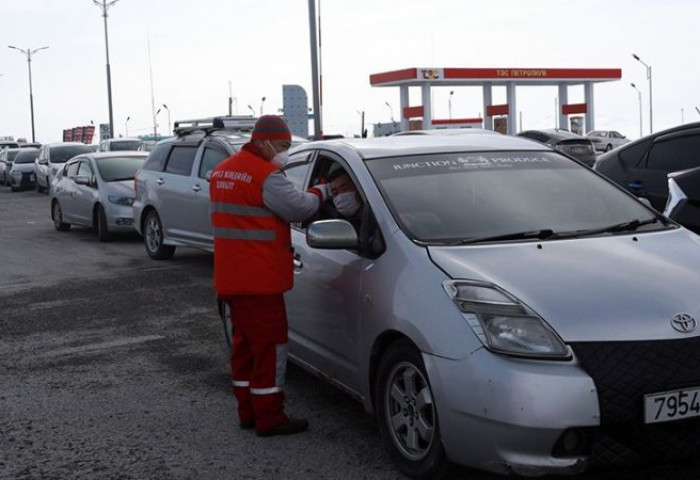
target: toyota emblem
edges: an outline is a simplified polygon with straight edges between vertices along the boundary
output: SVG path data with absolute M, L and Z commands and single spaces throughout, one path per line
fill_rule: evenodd
M 684 333 L 688 333 L 692 332 L 696 329 L 697 323 L 695 319 L 691 315 L 684 313 L 680 313 L 673 316 L 671 320 L 671 324 L 673 328 L 679 332 Z

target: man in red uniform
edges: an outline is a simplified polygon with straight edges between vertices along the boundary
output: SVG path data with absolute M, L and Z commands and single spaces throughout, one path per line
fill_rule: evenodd
M 234 330 L 231 363 L 233 391 L 237 400 L 241 428 L 255 428 L 259 436 L 267 436 L 300 433 L 308 428 L 308 420 L 290 418 L 285 414 L 283 386 L 285 381 L 287 346 L 287 321 L 283 293 L 293 287 L 293 253 L 291 243 L 290 223 L 306 220 L 314 215 L 329 193 L 325 185 L 315 187 L 306 192 L 298 191 L 280 169 L 284 165 L 291 142 L 291 134 L 283 118 L 266 114 L 257 120 L 249 143 L 214 169 L 210 181 L 211 216 L 214 234 L 214 287 L 219 297 L 229 304 Z

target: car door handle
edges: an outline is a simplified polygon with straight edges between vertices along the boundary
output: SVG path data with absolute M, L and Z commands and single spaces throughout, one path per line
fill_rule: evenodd
M 643 189 L 644 187 L 643 183 L 639 181 L 635 181 L 633 182 L 628 184 L 628 188 L 634 189 L 636 190 Z
M 192 190 L 196 192 L 198 192 L 202 189 L 200 185 L 196 184 L 192 186 Z
M 156 178 L 156 182 L 158 185 L 162 185 L 164 183 L 164 179 L 162 178 L 158 178 L 157 180 Z

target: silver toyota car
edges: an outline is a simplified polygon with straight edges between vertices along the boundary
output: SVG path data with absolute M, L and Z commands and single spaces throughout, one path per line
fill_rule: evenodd
M 56 173 L 50 191 L 51 217 L 57 230 L 62 231 L 68 230 L 71 225 L 78 225 L 95 229 L 99 241 L 109 241 L 116 232 L 135 232 L 133 224 L 134 176 L 137 170 L 143 167 L 147 157 L 147 152 L 116 151 L 118 152 L 92 153 L 80 155 L 70 160 Z
M 313 142 L 294 148 L 286 174 L 302 189 L 312 186 L 340 167 L 347 171 L 359 191 L 361 223 L 349 222 L 327 207 L 314 222 L 292 225 L 296 285 L 287 295 L 291 360 L 351 394 L 378 418 L 379 429 L 393 461 L 401 471 L 415 478 L 440 478 L 454 463 L 500 474 L 535 475 L 580 473 L 590 468 L 696 459 L 700 453 L 700 281 L 700 238 L 664 217 L 600 175 L 556 151 L 521 138 L 488 134 L 458 137 L 416 136 Z

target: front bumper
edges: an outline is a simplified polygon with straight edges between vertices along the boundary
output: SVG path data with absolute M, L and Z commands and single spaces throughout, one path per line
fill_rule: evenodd
M 449 458 L 456 463 L 500 474 L 535 475 L 566 474 L 580 473 L 588 467 L 588 456 L 582 454 L 565 457 L 554 457 L 553 452 L 562 435 L 570 428 L 598 427 L 599 423 L 598 399 L 593 381 L 574 361 L 559 362 L 516 359 L 493 354 L 483 348 L 458 361 L 428 355 L 424 357 L 437 405 L 443 444 Z
M 115 232 L 134 232 L 135 230 L 133 218 L 133 208 L 130 206 L 120 205 L 109 203 L 106 209 L 106 216 L 109 230 Z
M 15 175 L 11 175 L 9 178 L 11 186 L 15 188 L 30 188 L 34 187 L 36 182 L 36 178 L 33 172 L 22 172 L 21 178 Z

